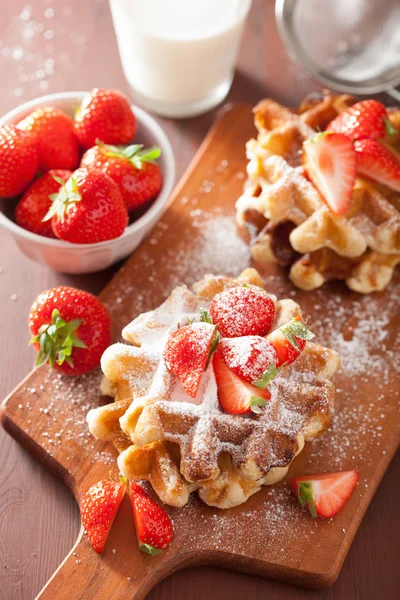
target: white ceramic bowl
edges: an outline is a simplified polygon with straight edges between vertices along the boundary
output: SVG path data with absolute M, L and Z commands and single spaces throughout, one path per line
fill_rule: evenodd
M 137 132 L 134 140 L 146 147 L 155 145 L 161 148 L 161 156 L 158 160 L 163 176 L 163 187 L 158 197 L 143 215 L 136 221 L 128 226 L 122 236 L 118 238 L 93 244 L 74 244 L 57 239 L 47 238 L 30 232 L 17 225 L 14 219 L 15 201 L 0 199 L 0 224 L 9 231 L 24 254 L 31 259 L 44 264 L 57 271 L 74 274 L 98 271 L 106 268 L 129 255 L 141 242 L 144 237 L 151 229 L 166 208 L 173 187 L 175 176 L 175 163 L 172 149 L 167 136 L 155 120 L 139 107 L 132 105 L 137 121 Z M 0 119 L 0 126 L 10 123 L 16 123 L 39 106 L 49 105 L 59 108 L 71 116 L 83 97 L 88 92 L 66 92 L 48 95 L 30 101 L 9 112 Z

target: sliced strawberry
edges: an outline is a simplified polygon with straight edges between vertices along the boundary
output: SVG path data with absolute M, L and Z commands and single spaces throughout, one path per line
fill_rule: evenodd
M 103 550 L 109 533 L 126 490 L 126 480 L 116 482 L 109 480 L 101 480 L 90 488 L 86 493 L 81 506 L 81 517 L 83 526 L 87 533 L 89 541 L 96 552 L 101 553 Z
M 210 307 L 210 313 L 214 323 L 219 325 L 220 330 L 222 337 L 236 337 L 252 335 L 258 335 L 262 336 L 267 334 L 271 326 L 275 316 L 275 306 L 273 300 L 265 291 L 254 287 L 243 286 L 229 288 L 216 295 L 212 301 Z
M 178 378 L 187 394 L 191 397 L 195 398 L 205 369 L 210 356 L 215 349 L 218 342 L 218 332 L 216 326 L 205 322 L 201 322 L 182 327 L 171 334 L 166 344 L 163 355 L 167 368 Z
M 302 507 L 307 507 L 313 517 L 320 516 L 325 518 L 329 518 L 337 514 L 348 500 L 356 485 L 359 478 L 359 473 L 355 468 L 349 471 L 335 472 L 296 477 L 292 479 L 292 487 Z
M 371 140 L 362 140 L 354 142 L 354 147 L 357 159 L 357 166 L 359 174 L 366 178 L 380 183 L 400 192 L 400 162 L 394 153 L 377 141 Z
M 356 155 L 351 140 L 343 134 L 324 132 L 303 143 L 303 163 L 307 175 L 322 196 L 333 213 L 341 216 L 348 208 L 356 176 Z
M 148 554 L 155 555 L 172 543 L 174 535 L 172 521 L 163 508 L 150 497 L 141 486 L 134 482 L 130 482 L 130 490 L 133 514 L 139 546 L 140 550 Z
M 259 414 L 264 406 L 266 405 L 266 401 L 270 399 L 270 394 L 268 389 L 259 389 L 248 383 L 228 368 L 219 353 L 215 353 L 213 357 L 213 365 L 218 391 L 219 402 L 222 408 L 227 412 L 231 414 L 245 414 L 253 412 Z
M 278 361 L 278 357 L 275 348 L 267 338 L 259 336 L 247 336 L 235 338 L 225 338 L 221 340 L 217 347 L 217 351 L 221 356 L 226 365 L 233 371 L 248 382 L 252 383 L 260 379 L 265 372 L 269 370 L 272 364 L 276 365 Z
M 352 140 L 368 139 L 379 139 L 385 137 L 386 133 L 391 133 L 391 127 L 386 110 L 385 106 L 376 100 L 369 99 L 357 103 L 334 119 L 326 128 L 327 131 L 344 134 Z
M 278 358 L 276 365 L 279 369 L 282 365 L 290 365 L 301 353 L 304 349 L 307 340 L 311 340 L 316 336 L 305 326 L 300 317 L 297 317 L 283 326 L 277 329 L 268 335 L 268 340 L 275 348 Z

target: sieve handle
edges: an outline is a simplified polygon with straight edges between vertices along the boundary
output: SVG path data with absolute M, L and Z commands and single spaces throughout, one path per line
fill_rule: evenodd
M 400 91 L 394 88 L 390 88 L 386 90 L 387 94 L 399 102 L 400 102 Z

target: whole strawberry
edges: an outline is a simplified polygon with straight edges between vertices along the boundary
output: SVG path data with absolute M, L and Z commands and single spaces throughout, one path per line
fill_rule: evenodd
M 335 133 L 340 133 L 345 135 L 352 140 L 371 139 L 379 139 L 394 132 L 388 117 L 385 106 L 376 100 L 369 99 L 358 102 L 337 117 L 328 125 L 326 129 Z
M 111 320 L 107 310 L 100 300 L 91 294 L 71 287 L 61 286 L 41 293 L 35 301 L 30 310 L 28 323 L 32 336 L 31 342 L 38 351 L 36 363 L 37 367 L 47 363 L 62 373 L 69 375 L 81 375 L 92 370 L 99 364 L 101 356 L 110 343 L 111 337 Z
M 32 181 L 38 169 L 39 159 L 36 143 L 28 134 L 23 132 L 14 126 L 6 125 L 0 128 L 0 197 L 9 198 L 19 196 Z
M 73 119 L 58 109 L 50 106 L 38 108 L 33 112 L 18 123 L 18 128 L 28 133 L 37 143 L 39 155 L 39 170 L 46 171 L 53 169 L 63 169 L 72 170 L 76 169 L 79 163 L 80 154 L 78 141 L 74 133 L 74 124 Z
M 143 145 L 132 145 L 124 148 L 104 144 L 98 141 L 96 146 L 89 149 L 82 158 L 81 165 L 89 169 L 98 169 L 110 176 L 120 188 L 128 211 L 138 208 L 157 196 L 162 186 L 162 177 L 160 167 L 154 162 L 160 155 L 159 147 L 143 150 Z
M 51 221 L 43 221 L 52 204 L 52 200 L 51 196 L 58 193 L 63 182 L 66 182 L 72 174 L 72 171 L 62 170 L 51 170 L 34 181 L 27 189 L 17 205 L 15 214 L 16 222 L 25 229 L 42 236 L 55 238 L 51 225 Z
M 97 138 L 107 144 L 126 144 L 130 142 L 135 135 L 136 127 L 136 119 L 132 111 L 127 98 L 118 91 L 107 89 L 102 89 L 94 88 L 91 93 L 85 96 L 75 115 L 75 133 L 81 145 L 87 149 L 95 145 Z
M 126 489 L 126 480 L 122 479 L 120 483 L 109 480 L 101 480 L 90 488 L 86 493 L 83 499 L 81 507 L 81 516 L 82 524 L 87 533 L 88 538 L 94 550 L 100 553 L 104 550 L 107 538 L 125 493 Z
M 95 243 L 116 238 L 122 235 L 128 223 L 128 214 L 119 188 L 109 176 L 99 171 L 89 171 L 83 167 L 75 171 L 59 192 L 45 218 L 51 221 L 53 231 L 58 238 L 74 243 Z

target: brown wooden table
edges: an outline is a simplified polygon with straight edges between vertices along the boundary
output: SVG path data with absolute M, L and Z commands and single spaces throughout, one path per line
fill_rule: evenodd
M 0 37 L 1 92 L 0 113 L 4 113 L 19 103 L 39 95 L 58 91 L 89 89 L 96 87 L 114 87 L 129 93 L 120 64 L 107 0 L 29 0 L 1 0 Z M 79 512 L 70 493 L 1 430 L 0 435 L 0 600 L 30 600 L 37 594 L 72 546 L 79 529 Z M 197 600 L 219 598 L 243 599 L 290 599 L 393 600 L 400 597 L 400 581 L 398 569 L 398 551 L 400 544 L 398 500 L 400 496 L 400 455 L 396 456 L 383 480 L 355 539 L 338 581 L 332 588 L 321 592 L 303 590 L 270 581 L 213 568 L 188 569 L 161 582 L 148 596 L 153 599 Z M 115 269 L 88 276 L 68 276 L 55 273 L 25 258 L 14 245 L 9 235 L 0 230 L 0 398 L 4 397 L 32 367 L 34 353 L 27 345 L 29 337 L 26 325 L 27 312 L 36 295 L 44 289 L 61 284 L 73 285 L 97 293 L 111 277 Z M 228 100 L 255 102 L 266 94 L 295 106 L 305 93 L 318 88 L 297 67 L 290 63 L 276 31 L 273 0 L 253 0 L 253 5 L 246 27 L 240 53 L 237 72 Z M 196 119 L 176 121 L 159 119 L 170 137 L 175 151 L 178 178 L 182 174 L 217 114 L 217 110 Z

